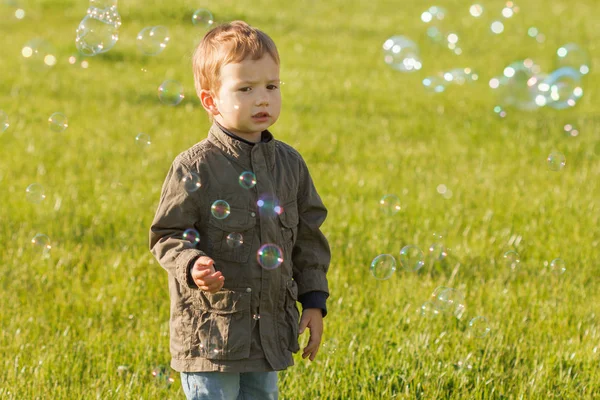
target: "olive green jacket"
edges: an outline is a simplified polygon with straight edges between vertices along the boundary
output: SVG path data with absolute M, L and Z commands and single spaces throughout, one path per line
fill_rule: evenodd
M 253 145 L 234 139 L 213 124 L 207 138 L 176 157 L 164 183 L 159 204 L 150 232 L 150 249 L 168 275 L 170 298 L 170 335 L 171 365 L 175 370 L 186 372 L 218 371 L 239 372 L 281 370 L 293 364 L 292 353 L 299 351 L 298 336 L 299 311 L 296 304 L 298 296 L 313 291 L 328 292 L 327 272 L 330 260 L 330 248 L 320 228 L 328 213 L 314 186 L 306 165 L 299 153 L 290 146 L 273 139 L 268 130 L 262 133 L 268 139 Z M 225 278 L 223 289 L 213 294 L 199 290 L 191 278 L 190 270 L 195 260 L 202 255 L 211 257 Z M 257 253 L 262 244 L 275 244 L 281 247 L 283 263 L 275 269 L 262 269 L 257 260 Z M 211 212 L 211 205 L 217 200 L 224 200 L 230 205 L 230 213 L 225 219 L 217 219 Z M 253 171 L 256 177 L 256 185 L 248 190 L 239 184 L 239 175 L 245 171 Z M 199 231 L 200 241 L 196 244 L 183 239 L 184 231 L 191 228 Z M 227 243 L 229 233 L 241 233 L 244 243 Z M 186 190 L 194 173 L 200 180 L 200 187 L 195 190 Z

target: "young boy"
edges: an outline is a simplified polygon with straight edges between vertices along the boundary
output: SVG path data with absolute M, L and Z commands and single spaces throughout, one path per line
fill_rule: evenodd
M 193 58 L 195 85 L 203 106 L 213 121 L 207 138 L 176 157 L 168 173 L 150 233 L 150 248 L 162 267 L 167 270 L 171 302 L 170 333 L 171 367 L 180 372 L 187 399 L 278 399 L 277 372 L 293 365 L 292 353 L 299 350 L 298 335 L 308 327 L 311 337 L 301 356 L 314 360 L 320 345 L 328 293 L 327 272 L 331 256 L 328 243 L 320 229 L 327 213 L 301 156 L 290 146 L 274 139 L 267 129 L 277 121 L 281 107 L 278 51 L 272 39 L 263 32 L 239 20 L 215 28 L 208 32 L 196 49 Z M 200 235 L 200 242 L 185 240 L 183 232 L 194 228 Z M 297 299 L 304 309 L 300 318 L 296 304 Z

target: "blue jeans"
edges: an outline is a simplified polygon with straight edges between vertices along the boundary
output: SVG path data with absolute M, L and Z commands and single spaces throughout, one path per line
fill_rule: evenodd
M 278 400 L 277 376 L 277 372 L 259 372 L 237 373 L 215 372 L 204 372 L 190 373 L 182 372 L 181 377 L 182 385 L 185 393 L 188 400 Z

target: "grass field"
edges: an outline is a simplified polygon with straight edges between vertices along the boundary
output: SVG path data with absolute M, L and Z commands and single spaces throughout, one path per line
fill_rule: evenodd
M 290 1 L 259 0 L 251 2 L 129 1 L 118 5 L 122 19 L 119 42 L 110 52 L 88 59 L 88 69 L 66 62 L 75 53 L 75 30 L 88 4 L 71 0 L 22 1 L 25 18 L 14 18 L 15 6 L 7 0 L 0 7 L 0 109 L 9 114 L 10 126 L 0 138 L 0 399 L 183 399 L 178 375 L 172 384 L 151 374 L 154 368 L 169 364 L 167 275 L 148 252 L 147 237 L 165 175 L 174 156 L 206 136 L 209 122 L 193 91 L 190 54 L 205 31 L 190 22 L 194 8 L 209 7 L 218 21 L 243 19 L 269 33 L 278 45 L 282 61 L 283 114 L 272 130 L 276 137 L 296 147 L 304 156 L 330 214 L 324 227 L 334 253 L 329 275 L 331 292 L 323 348 L 312 365 L 297 356 L 297 365 L 279 375 L 282 399 L 600 399 L 600 296 L 598 283 L 600 228 L 600 121 L 597 115 L 599 21 L 600 6 L 595 0 L 523 0 L 502 34 L 492 35 L 489 22 L 499 18 L 503 2 L 481 1 L 486 11 L 480 20 L 469 16 L 469 2 L 439 0 L 448 11 L 447 28 L 459 33 L 462 56 L 428 40 L 419 15 L 432 4 L 418 1 Z M 592 54 L 592 71 L 584 80 L 584 95 L 575 108 L 560 111 L 544 108 L 532 113 L 509 109 L 505 119 L 492 112 L 497 101 L 487 83 L 513 61 L 530 56 L 550 72 L 557 47 L 568 42 L 577 42 Z M 402 247 L 411 243 L 427 251 L 435 233 L 443 232 L 449 255 L 442 262 L 430 262 L 417 274 L 398 269 L 390 280 L 376 281 L 368 271 L 372 258 L 385 252 L 397 256 Z M 381 44 L 393 34 L 405 34 L 420 44 L 424 69 L 408 75 L 393 70 L 383 63 Z M 467 310 L 461 320 L 449 315 L 421 317 L 420 307 L 440 284 L 462 290 Z M 435 95 L 426 92 L 420 81 L 427 75 L 457 67 L 471 67 L 479 73 L 479 81 Z M 139 54 L 134 38 L 142 28 L 159 24 L 168 27 L 172 37 L 164 52 L 154 58 Z M 21 48 L 32 38 L 44 38 L 55 47 L 59 62 L 52 69 L 39 68 L 21 57 Z M 186 98 L 175 108 L 159 103 L 155 90 L 166 78 L 183 82 Z M 381 212 L 378 202 L 385 193 L 399 196 L 403 210 L 390 217 Z M 69 118 L 69 127 L 61 134 L 48 129 L 47 116 L 59 110 Z M 477 316 L 487 317 L 491 331 L 483 338 L 473 337 L 468 321 Z M 565 153 L 567 165 L 561 172 L 549 171 L 545 159 L 553 149 Z M 44 186 L 46 198 L 39 205 L 26 200 L 25 189 L 34 182 Z M 38 232 L 49 236 L 53 247 L 46 258 L 30 241 Z M 514 248 L 522 260 L 514 271 L 503 263 L 503 253 Z M 554 274 L 548 264 L 558 256 L 565 261 L 566 273 Z M 144 150 L 134 143 L 139 132 L 150 134 L 153 143 Z M 526 35 L 531 25 L 547 35 L 542 44 Z M 574 124 L 581 132 L 575 138 L 564 134 L 563 125 Z M 446 185 L 446 197 L 438 192 L 439 185 Z

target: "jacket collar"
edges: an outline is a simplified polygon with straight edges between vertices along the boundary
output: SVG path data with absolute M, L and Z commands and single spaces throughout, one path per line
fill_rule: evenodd
M 208 140 L 214 145 L 245 166 L 251 166 L 252 153 L 261 152 L 264 156 L 271 170 L 275 163 L 275 150 L 276 142 L 272 134 L 268 130 L 262 131 L 262 138 L 261 142 L 252 144 L 235 138 L 227 134 L 223 130 L 218 124 L 214 122 L 209 131 Z

